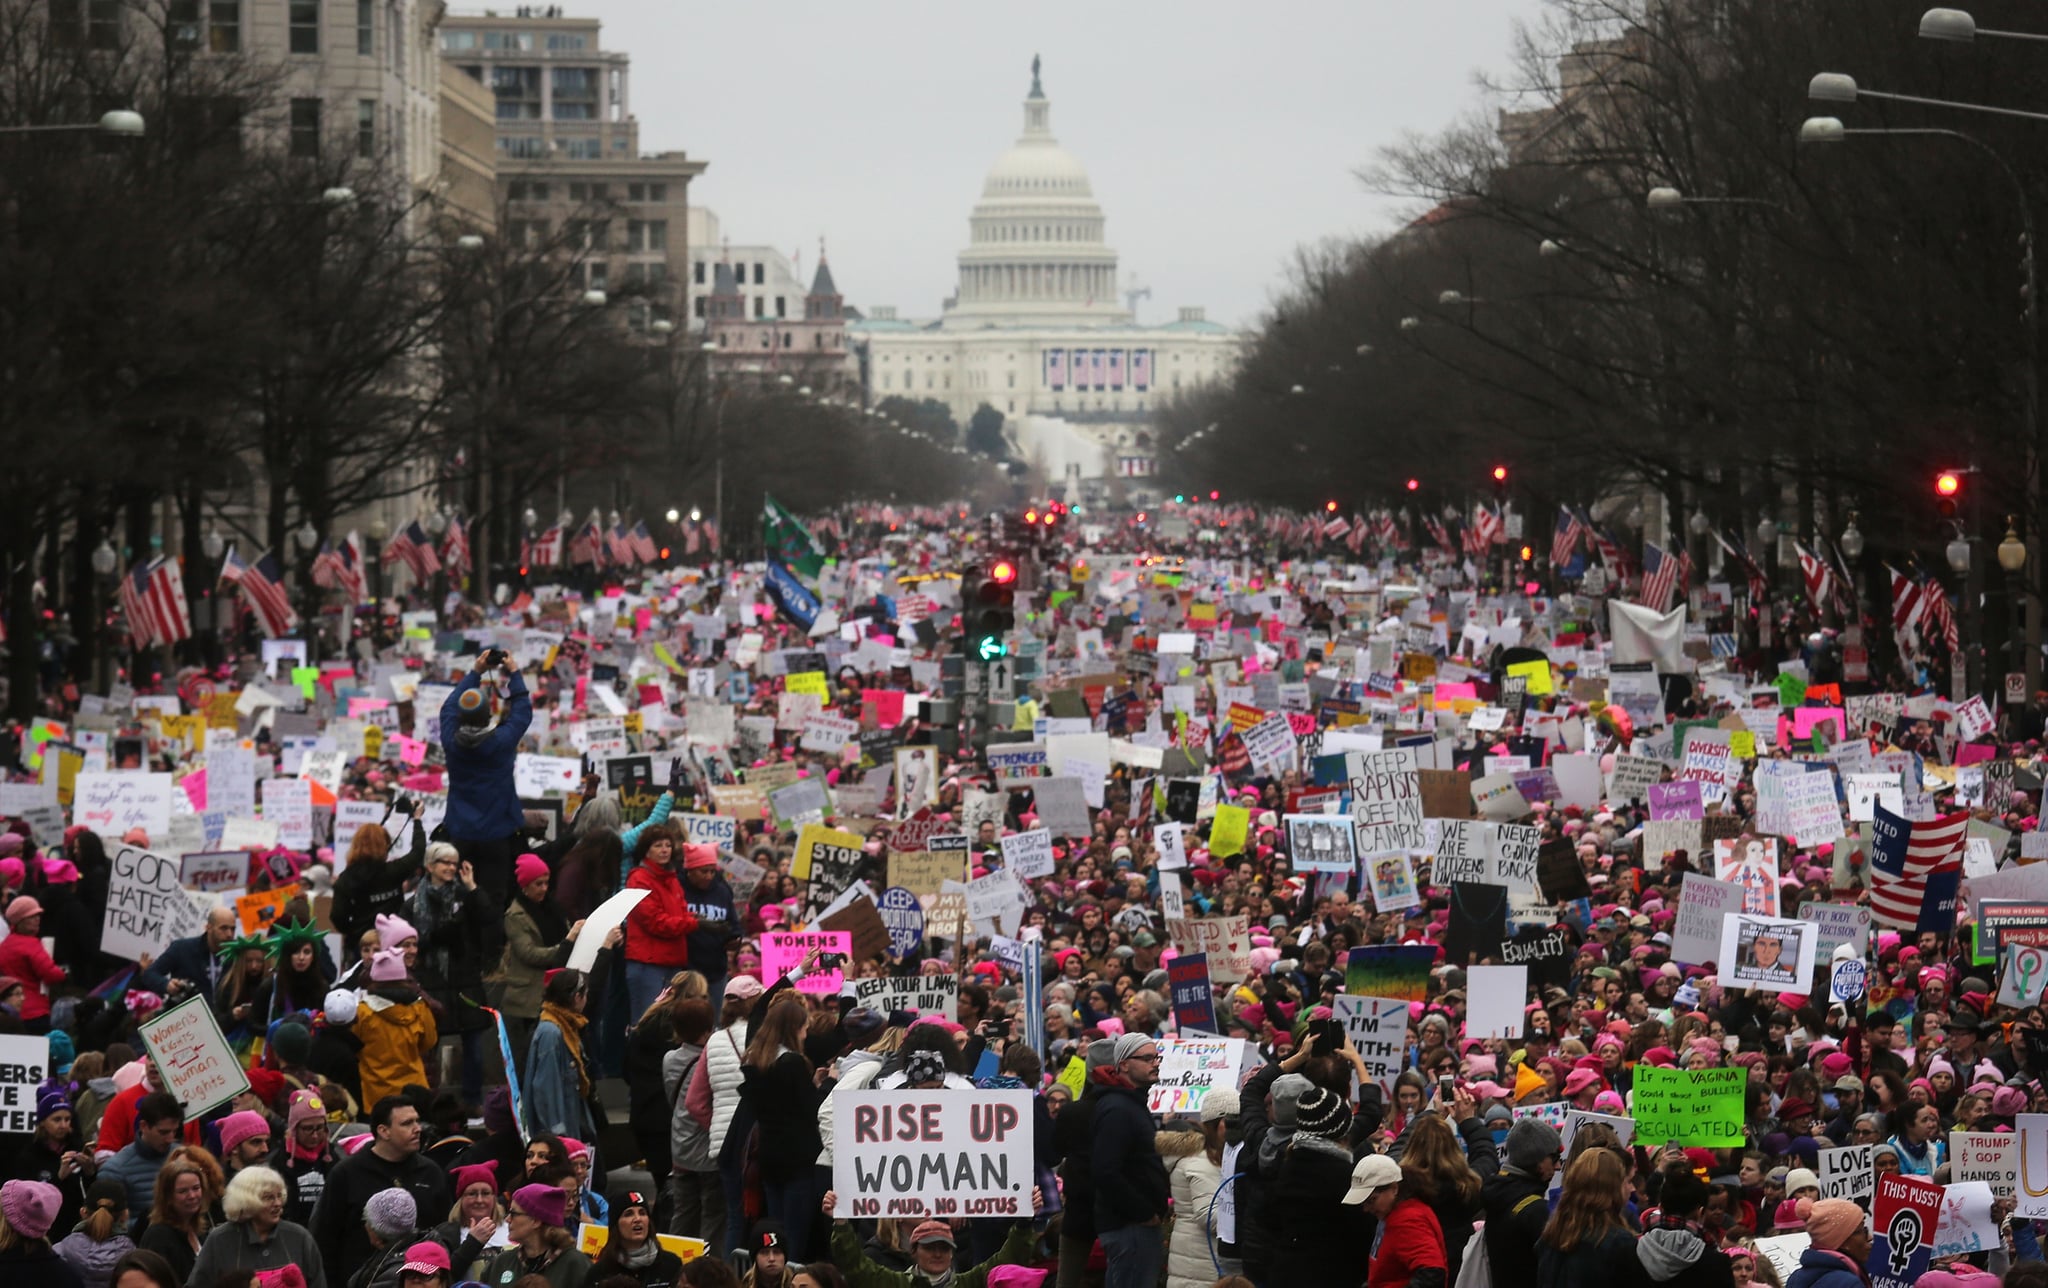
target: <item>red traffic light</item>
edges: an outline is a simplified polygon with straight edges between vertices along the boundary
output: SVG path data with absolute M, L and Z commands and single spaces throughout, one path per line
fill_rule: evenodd
M 1220 500 L 1220 491 L 1216 490 L 1211 490 L 1209 494 L 1209 499 L 1212 501 L 1216 501 Z
M 1027 525 L 1038 523 L 1038 511 L 1034 508 L 1025 511 L 1024 520 Z
M 988 575 L 991 580 L 1001 585 L 1009 585 L 1016 581 L 1018 574 L 1016 565 L 1007 559 L 998 559 L 989 566 Z
M 1937 475 L 1935 482 L 1935 489 L 1938 495 L 1944 497 L 1954 497 L 1960 491 L 1961 483 L 1960 477 L 1955 472 L 1945 471 Z
M 1528 562 L 1532 560 L 1533 556 L 1533 550 L 1531 546 L 1524 544 L 1519 548 L 1519 557 L 1522 562 Z
M 1326 512 L 1335 513 L 1338 508 L 1338 503 L 1334 500 L 1326 502 L 1325 508 Z
M 1419 490 L 1420 484 L 1419 479 L 1410 477 L 1406 482 L 1406 489 L 1412 492 Z
M 1491 476 L 1496 483 L 1505 483 L 1508 477 L 1508 469 L 1503 465 L 1496 465 L 1491 472 Z

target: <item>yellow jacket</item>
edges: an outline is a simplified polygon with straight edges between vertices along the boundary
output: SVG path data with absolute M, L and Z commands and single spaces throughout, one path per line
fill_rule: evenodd
M 384 1096 L 398 1094 L 407 1084 L 427 1085 L 425 1059 L 438 1043 L 438 1029 L 426 1001 L 416 994 L 411 1002 L 400 1002 L 367 992 L 358 1005 L 355 1033 L 362 1044 L 359 1066 L 363 1106 L 372 1107 Z

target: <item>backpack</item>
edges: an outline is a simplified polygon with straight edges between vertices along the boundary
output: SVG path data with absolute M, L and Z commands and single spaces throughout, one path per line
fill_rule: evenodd
M 1493 1284 L 1484 1221 L 1475 1222 L 1472 1238 L 1466 1244 L 1464 1256 L 1454 1288 L 1491 1288 Z M 1510 1214 L 1517 1215 L 1531 1204 L 1543 1201 L 1543 1194 L 1527 1195 L 1516 1203 Z

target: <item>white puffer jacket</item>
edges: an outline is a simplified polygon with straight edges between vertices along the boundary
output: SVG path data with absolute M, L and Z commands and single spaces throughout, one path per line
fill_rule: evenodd
M 714 1032 L 707 1041 L 703 1058 L 707 1063 L 707 1077 L 712 1091 L 712 1110 L 709 1143 L 709 1154 L 714 1163 L 719 1159 L 740 1100 L 744 1055 L 748 1040 L 748 1022 L 743 1019 L 728 1027 Z
M 1222 1271 L 1210 1255 L 1214 1231 L 1212 1202 L 1224 1178 L 1219 1166 L 1209 1160 L 1203 1149 L 1199 1132 L 1161 1132 L 1156 1136 L 1157 1149 L 1168 1160 L 1168 1175 L 1173 1208 L 1173 1223 L 1167 1251 L 1167 1288 L 1209 1288 L 1220 1276 L 1238 1273 L 1239 1267 L 1229 1258 L 1221 1258 Z
M 840 1063 L 840 1077 L 831 1094 L 824 1097 L 816 1114 L 823 1147 L 817 1165 L 830 1169 L 834 1161 L 835 1101 L 839 1092 L 863 1090 L 872 1086 L 882 1069 L 883 1059 L 879 1054 L 863 1050 L 855 1050 L 843 1057 Z

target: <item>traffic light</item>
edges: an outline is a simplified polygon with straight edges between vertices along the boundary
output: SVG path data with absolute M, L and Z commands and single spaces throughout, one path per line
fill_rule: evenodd
M 1420 487 L 1420 480 L 1412 477 L 1406 480 L 1406 490 L 1413 492 L 1418 491 Z
M 967 590 L 963 606 L 964 633 L 969 659 L 987 662 L 1008 654 L 1006 636 L 1015 626 L 1014 603 L 1020 563 L 1009 555 L 991 555 L 978 570 L 971 571 L 963 580 Z
M 1328 513 L 1335 513 L 1338 509 L 1338 502 L 1334 500 L 1328 500 L 1325 505 L 1325 511 Z
M 1509 474 L 1508 468 L 1504 465 L 1495 465 L 1491 471 L 1491 477 L 1493 488 L 1497 498 L 1505 499 L 1507 495 Z
M 1962 481 L 1960 475 L 1953 471 L 1941 471 L 1935 479 L 1936 504 L 1938 512 L 1943 519 L 1954 519 L 1958 512 L 1958 502 L 1962 488 Z
M 1529 544 L 1524 544 L 1519 547 L 1519 561 L 1525 564 L 1530 563 L 1533 559 L 1533 549 Z

